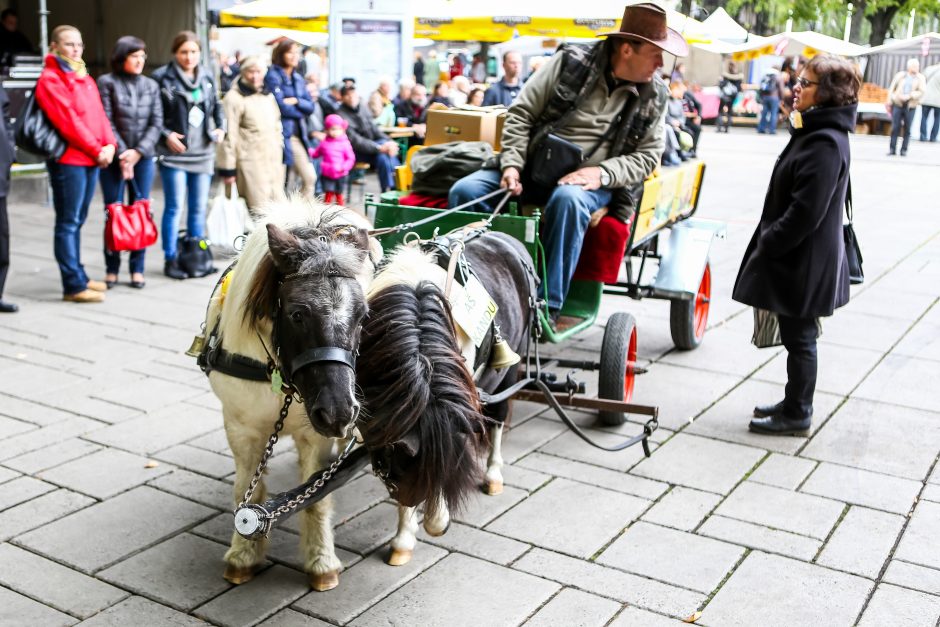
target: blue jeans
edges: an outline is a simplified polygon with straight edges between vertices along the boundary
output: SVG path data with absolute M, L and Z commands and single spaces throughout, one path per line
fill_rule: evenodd
M 571 279 L 576 269 L 584 237 L 592 213 L 609 204 L 611 197 L 611 190 L 603 189 L 586 191 L 575 185 L 561 185 L 551 190 L 543 212 L 544 223 L 541 229 L 541 239 L 545 252 L 548 304 L 551 309 L 561 309 L 569 290 Z M 478 171 L 458 181 L 452 188 L 449 195 L 449 206 L 454 207 L 498 189 L 501 173 L 497 170 L 488 169 Z M 491 212 L 493 207 L 487 203 L 479 203 L 480 210 Z
M 96 166 L 77 166 L 48 161 L 47 166 L 53 197 L 53 203 L 56 215 L 54 231 L 54 254 L 60 270 L 64 294 L 69 295 L 78 293 L 87 289 L 88 278 L 80 259 L 80 230 L 87 217 L 90 204 L 94 193 L 99 171 Z
M 895 153 L 898 137 L 902 134 L 902 124 L 903 126 L 902 145 L 901 152 L 906 153 L 908 149 L 911 133 L 911 127 L 916 110 L 916 107 L 900 106 L 893 106 L 892 111 L 892 129 L 890 139 L 889 148 L 891 153 Z
M 757 131 L 760 132 L 766 132 L 772 134 L 776 134 L 780 99 L 775 96 L 764 96 L 761 101 L 762 105 Z
M 161 230 L 162 244 L 166 261 L 175 260 L 177 252 L 177 241 L 179 226 L 179 212 L 185 201 L 187 208 L 186 228 L 188 235 L 201 238 L 205 236 L 206 215 L 211 174 L 194 173 L 160 164 L 159 168 L 165 196 L 165 207 L 162 219 Z
M 397 157 L 390 156 L 384 153 L 378 153 L 367 159 L 361 160 L 357 158 L 357 160 L 369 162 L 371 167 L 375 169 L 379 180 L 381 192 L 384 192 L 395 188 L 394 177 L 395 168 L 402 164 Z
M 929 141 L 936 142 L 940 133 L 940 106 L 921 105 L 920 141 L 928 141 L 928 119 L 932 113 L 933 123 L 929 135 Z
M 121 201 L 125 201 L 129 204 L 138 199 L 136 191 L 140 194 L 139 198 L 149 198 L 154 174 L 154 162 L 152 158 L 142 158 L 134 168 L 134 185 L 129 181 L 124 181 L 122 177 L 119 163 L 116 159 L 110 167 L 102 170 L 100 177 L 103 199 L 106 207 L 110 204 Z M 144 264 L 146 248 L 129 252 L 129 269 L 132 274 L 144 272 Z M 118 274 L 120 266 L 121 252 L 110 251 L 105 247 L 104 251 L 106 270 L 108 274 Z

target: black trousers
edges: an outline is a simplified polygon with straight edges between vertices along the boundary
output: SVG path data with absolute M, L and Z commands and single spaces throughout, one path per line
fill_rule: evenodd
M 787 351 L 787 383 L 785 389 L 784 414 L 787 418 L 796 419 L 810 418 L 813 413 L 813 399 L 817 375 L 817 337 L 818 331 L 815 318 L 798 318 L 778 315 L 779 325 L 782 342 Z
M 0 197 L 0 299 L 2 297 L 10 261 L 10 237 L 9 224 L 7 210 L 7 197 Z

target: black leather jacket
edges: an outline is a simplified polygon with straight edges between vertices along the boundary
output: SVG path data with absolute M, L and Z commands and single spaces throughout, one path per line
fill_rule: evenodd
M 159 95 L 159 87 L 153 79 L 143 76 L 110 73 L 100 76 L 97 82 L 105 114 L 110 121 L 118 145 L 117 155 L 129 149 L 135 149 L 146 159 L 154 156 L 156 144 L 163 128 L 163 110 Z
M 164 127 L 161 134 L 164 139 L 172 132 L 187 135 L 189 128 L 188 117 L 191 104 L 188 95 L 190 91 L 179 77 L 173 62 L 156 70 L 152 76 L 159 86 L 163 108 Z M 225 115 L 214 83 L 206 69 L 199 66 L 197 82 L 203 93 L 203 99 L 197 106 L 203 109 L 206 121 L 202 126 L 207 139 L 211 141 L 210 132 L 216 128 L 226 129 Z

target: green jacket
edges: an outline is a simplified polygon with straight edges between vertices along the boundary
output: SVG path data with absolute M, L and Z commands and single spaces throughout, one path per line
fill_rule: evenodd
M 669 89 L 659 77 L 645 84 L 618 83 L 611 91 L 605 78 L 609 63 L 609 43 L 599 42 L 595 44 L 561 45 L 556 53 L 528 82 L 507 112 L 501 142 L 500 168 L 515 167 L 521 171 L 535 146 L 549 132 L 581 146 L 586 155 L 614 123 L 617 127 L 610 140 L 604 142 L 584 166 L 601 166 L 610 174 L 612 195 L 611 213 L 626 222 L 634 211 L 635 199 L 630 190 L 643 182 L 659 163 L 664 149 L 664 116 Z

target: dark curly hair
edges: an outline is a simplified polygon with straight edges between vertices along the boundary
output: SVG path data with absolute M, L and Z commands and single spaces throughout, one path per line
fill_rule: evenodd
M 817 105 L 823 107 L 840 106 L 858 103 L 858 95 L 862 82 L 862 76 L 857 66 L 849 61 L 839 57 L 821 54 L 810 59 L 804 68 L 816 74 L 818 82 L 815 100 Z

